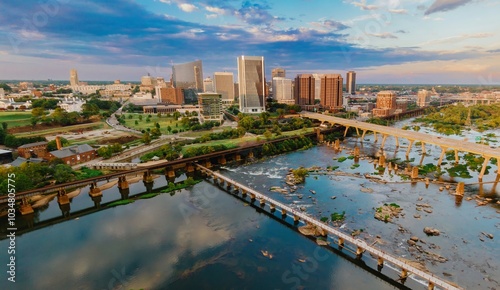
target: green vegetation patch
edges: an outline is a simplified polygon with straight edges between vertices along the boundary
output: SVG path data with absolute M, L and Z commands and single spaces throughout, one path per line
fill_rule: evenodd
M 346 156 L 345 156 L 343 156 L 337 159 L 338 162 L 343 162 L 348 159 L 347 158 Z
M 345 219 L 345 211 L 341 212 L 343 213 L 339 213 L 335 212 L 331 214 L 331 219 L 333 222 L 337 221 L 341 221 Z
M 124 199 L 126 200 L 121 200 L 113 202 L 107 205 L 107 207 L 115 207 L 117 206 L 129 204 L 134 202 L 134 200 L 130 199 Z

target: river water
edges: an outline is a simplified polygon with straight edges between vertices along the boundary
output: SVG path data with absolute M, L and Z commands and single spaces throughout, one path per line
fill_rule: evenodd
M 177 191 L 173 194 L 162 194 L 150 199 L 139 199 L 131 204 L 110 208 L 77 217 L 70 215 L 65 220 L 16 236 L 16 283 L 8 282 L 5 265 L 0 285 L 0 289 L 376 289 L 396 289 L 390 279 L 397 279 L 398 273 L 388 267 L 382 269 L 383 275 L 377 275 L 375 259 L 366 254 L 360 262 L 346 249 L 342 251 L 320 247 L 313 241 L 298 233 L 289 217 L 284 222 L 278 213 L 271 215 L 241 199 L 231 195 L 206 180 L 190 189 Z M 447 190 L 439 191 L 439 184 L 403 183 L 399 177 L 386 171 L 381 175 L 388 183 L 377 183 L 363 177 L 364 173 L 374 174 L 374 166 L 366 160 L 359 160 L 359 167 L 353 168 L 354 160 L 339 161 L 334 159 L 349 155 L 348 149 L 360 144 L 359 139 L 351 138 L 342 143 L 346 148 L 340 153 L 327 146 L 320 146 L 244 165 L 233 164 L 219 169 L 222 173 L 316 217 L 328 216 L 332 213 L 346 211 L 346 220 L 338 225 L 346 234 L 363 228 L 360 238 L 372 242 L 379 235 L 376 247 L 409 260 L 421 259 L 431 272 L 468 289 L 499 289 L 500 255 L 497 244 L 500 237 L 500 215 L 494 201 L 498 198 L 489 184 L 481 191 L 494 199 L 491 204 L 478 207 L 474 200 L 458 202 Z M 362 175 L 310 175 L 295 193 L 285 194 L 269 191 L 271 186 L 285 187 L 284 178 L 289 169 L 299 166 L 339 166 L 338 171 Z M 405 215 L 387 223 L 373 219 L 375 208 L 391 202 L 399 204 Z M 36 212 L 35 226 L 62 216 L 55 199 L 45 208 Z M 444 263 L 429 260 L 424 254 L 411 250 L 406 242 L 412 236 L 418 236 L 423 249 L 446 258 Z M 71 202 L 71 213 L 94 206 L 87 188 Z M 404 158 L 405 148 L 396 151 L 393 141 L 387 140 L 386 157 Z M 376 155 L 379 148 L 370 135 L 361 150 L 363 154 Z M 120 195 L 116 187 L 103 191 L 103 203 L 119 199 Z M 0 260 L 6 264 L 9 258 L 7 251 L 9 240 L 0 240 Z M 421 231 L 426 225 L 441 230 L 441 235 L 429 237 Z M 130 195 L 145 192 L 144 183 L 130 184 Z M 429 147 L 430 155 L 425 157 L 423 164 L 434 162 L 439 150 Z M 427 289 L 417 281 L 410 279 L 404 284 L 412 289 Z M 416 203 L 431 204 L 432 214 L 416 209 Z M 466 197 L 478 194 L 478 186 L 472 185 L 466 188 Z M 154 188 L 166 186 L 165 176 L 155 179 Z M 418 149 L 410 157 L 420 162 Z M 482 232 L 493 234 L 495 239 L 486 238 Z M 495 180 L 492 171 L 484 180 Z M 17 216 L 20 225 L 23 217 Z

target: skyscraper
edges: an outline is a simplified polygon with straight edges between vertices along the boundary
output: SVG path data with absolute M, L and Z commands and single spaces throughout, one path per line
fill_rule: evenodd
M 313 105 L 315 97 L 315 79 L 312 74 L 299 74 L 295 79 L 295 86 L 294 93 L 295 103 L 299 105 Z
M 229 106 L 233 104 L 235 100 L 235 89 L 233 73 L 229 72 L 214 72 L 214 84 L 215 92 L 221 94 L 222 104 L 225 106 Z
M 260 113 L 265 111 L 265 89 L 264 56 L 239 56 L 237 60 L 238 68 L 239 96 L 239 108 L 242 113 Z
M 278 103 L 288 104 L 293 105 L 291 104 L 295 104 L 295 100 L 293 96 L 292 85 L 292 80 L 281 77 L 277 77 L 273 78 L 272 88 L 274 96 Z
M 183 89 L 184 95 L 184 99 L 186 103 L 192 103 L 197 101 L 197 93 L 203 91 L 203 83 L 202 62 L 201 60 L 197 60 L 192 62 L 182 64 L 174 65 L 172 67 L 172 74 L 173 84 L 175 88 L 179 88 Z
M 78 76 L 77 71 L 76 69 L 71 69 L 70 72 L 70 85 L 73 86 L 78 86 L 79 84 Z
M 272 79 L 275 79 L 273 78 L 278 77 L 285 78 L 285 73 L 286 75 L 285 69 L 281 68 L 274 68 L 272 71 Z
M 343 95 L 343 77 L 339 74 L 326 74 L 322 76 L 321 81 L 320 104 L 326 109 L 333 111 L 341 110 L 343 101 L 342 97 Z
M 356 93 L 356 73 L 353 71 L 349 71 L 346 75 L 346 91 L 347 93 L 352 95 Z

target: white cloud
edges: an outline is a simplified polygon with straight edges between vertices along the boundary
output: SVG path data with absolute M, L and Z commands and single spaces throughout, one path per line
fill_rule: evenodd
M 186 3 L 180 3 L 182 4 L 178 4 L 179 9 L 180 9 L 185 12 L 189 12 L 187 13 L 193 12 L 193 11 L 198 9 L 198 7 L 192 4 Z
M 384 39 L 397 39 L 398 37 L 393 34 L 388 32 L 383 32 L 385 33 L 370 33 L 366 34 L 368 35 Z
M 214 13 L 212 14 L 217 14 L 219 15 L 224 14 L 227 12 L 224 9 L 216 7 L 208 6 L 206 6 L 205 9 L 209 12 Z
M 464 34 L 442 38 L 425 42 L 425 43 L 421 44 L 421 46 L 437 44 L 450 43 L 458 42 L 469 39 L 476 39 L 492 37 L 494 35 L 491 33 L 476 33 L 474 34 Z
M 391 9 L 387 11 L 391 12 L 389 13 L 398 14 L 406 14 L 409 12 L 405 9 Z
M 360 8 L 362 10 L 377 10 L 379 7 L 375 5 L 368 5 L 366 4 L 366 0 L 362 0 L 361 2 L 351 2 L 351 4 L 355 6 Z
M 220 15 L 216 14 L 206 14 L 206 18 L 209 19 L 214 19 L 218 17 Z

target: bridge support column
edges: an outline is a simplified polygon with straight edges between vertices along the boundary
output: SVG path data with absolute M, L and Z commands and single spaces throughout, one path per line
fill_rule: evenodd
M 297 222 L 301 219 L 296 215 L 294 215 L 293 218 L 294 218 L 294 222 Z
M 34 211 L 31 205 L 26 197 L 24 197 L 23 199 L 22 197 L 21 203 L 19 209 L 20 212 L 22 216 L 27 215 L 34 213 Z
M 60 189 L 58 192 L 57 199 L 59 206 L 69 204 L 70 202 L 65 189 Z
M 354 155 L 355 157 L 359 157 L 360 155 L 360 148 L 357 146 L 355 146 L 354 151 Z
M 240 154 L 236 154 L 235 156 L 235 160 L 237 161 L 241 161 L 241 155 Z
M 195 166 L 194 168 L 193 164 L 188 164 L 187 167 L 187 172 L 190 173 L 195 171 Z
M 205 163 L 205 167 L 208 168 L 212 168 L 212 164 L 211 164 L 210 160 L 206 160 Z
M 266 199 L 262 198 L 260 200 L 260 206 L 263 207 L 265 206 L 265 200 Z
M 242 195 L 244 198 L 247 194 L 246 190 L 245 189 L 241 189 L 242 193 Z
M 383 151 L 385 143 L 388 136 L 389 135 L 384 134 L 383 137 L 383 139 L 381 144 L 381 148 Z
M 412 179 L 417 179 L 418 177 L 419 172 L 418 171 L 418 166 L 417 168 L 416 166 L 412 168 L 411 175 L 411 179 L 414 180 Z
M 479 181 L 482 182 L 482 179 L 485 173 L 487 165 L 489 164 L 490 158 L 491 157 L 485 157 L 482 168 L 478 177 Z
M 250 151 L 248 155 L 248 158 L 254 158 L 254 154 L 253 151 Z
M 129 185 L 127 181 L 125 176 L 121 176 L 120 178 L 119 176 L 118 183 L 118 188 L 121 189 L 128 189 L 129 187 Z
M 336 150 L 340 150 L 340 141 L 341 140 L 337 139 L 336 138 L 335 143 L 334 149 Z
M 408 271 L 406 269 L 402 269 L 401 272 L 400 277 L 403 281 L 404 280 L 408 277 Z
M 441 149 L 441 151 L 437 166 L 440 167 L 442 163 L 443 159 L 448 148 L 444 147 L 440 147 Z
M 399 138 L 396 136 L 395 135 L 396 148 L 399 148 Z
M 414 141 L 413 140 L 409 140 L 409 144 L 406 152 L 406 158 L 410 157 L 409 156 L 409 152 L 410 154 L 411 148 L 412 146 Z
M 271 203 L 270 205 L 270 209 L 272 213 L 274 213 L 276 209 L 275 210 L 275 205 Z
M 251 201 L 255 201 L 256 197 L 256 195 L 252 193 L 250 193 L 250 195 Z
M 456 189 L 456 193 L 454 194 L 462 196 L 464 195 L 464 184 L 465 186 L 464 182 L 459 182 Z
M 101 189 L 98 188 L 95 182 L 90 186 L 89 195 L 93 201 L 96 207 L 99 207 L 102 199 L 102 193 Z
M 454 150 L 455 154 L 455 163 L 458 163 L 459 161 L 458 150 L 456 149 Z
M 356 252 L 356 254 L 357 258 L 361 258 L 363 254 L 364 250 L 364 249 L 358 246 Z
M 281 211 L 282 217 L 286 217 L 287 213 L 285 209 L 282 209 Z
M 382 154 L 379 158 L 379 162 L 378 165 L 384 167 L 385 167 L 385 155 Z
M 348 126 L 345 127 L 344 135 L 342 136 L 346 137 L 348 130 L 350 127 Z
M 425 143 L 423 142 L 421 142 L 422 150 L 422 154 L 425 155 L 426 153 Z
M 380 267 L 383 267 L 384 263 L 384 261 L 382 257 L 378 257 L 377 261 L 377 265 Z
M 340 237 L 338 238 L 338 242 L 337 242 L 339 246 L 340 247 L 344 247 L 344 239 Z
M 374 143 L 378 142 L 377 134 L 378 133 L 374 131 L 373 133 L 374 135 Z
M 361 137 L 361 141 L 362 143 L 365 137 L 366 133 L 368 130 L 363 130 L 363 132 Z
M 227 162 L 225 156 L 222 156 L 218 158 L 218 163 L 221 165 L 225 165 Z
M 434 290 L 434 286 L 435 288 L 434 283 L 430 282 L 429 282 L 428 286 L 428 290 Z
M 358 138 L 360 136 L 359 131 L 359 130 L 356 126 L 355 130 L 356 128 L 356 134 Z

